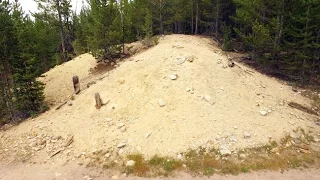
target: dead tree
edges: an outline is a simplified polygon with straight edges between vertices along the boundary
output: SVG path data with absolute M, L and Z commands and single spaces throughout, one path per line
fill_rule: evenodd
M 100 109 L 102 105 L 102 101 L 100 97 L 100 94 L 99 93 L 95 93 L 95 94 L 96 108 L 99 109 Z
M 77 76 L 73 76 L 72 81 L 73 79 L 73 83 L 74 89 L 75 94 L 78 94 L 80 92 L 80 88 L 79 77 Z

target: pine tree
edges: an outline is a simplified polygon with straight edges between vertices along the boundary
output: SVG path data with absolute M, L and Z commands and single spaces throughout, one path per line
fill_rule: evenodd
M 8 120 L 12 120 L 14 116 L 13 95 L 11 90 L 13 85 L 12 76 L 12 71 L 11 64 L 13 59 L 15 55 L 15 51 L 17 47 L 17 39 L 14 30 L 14 24 L 10 14 L 12 9 L 11 5 L 4 1 L 5 2 L 0 1 L 0 35 L 1 33 L 0 40 L 0 126 Z
M 50 20 L 52 24 L 55 24 L 59 29 L 61 48 L 59 48 L 61 52 L 61 58 L 64 62 L 70 59 L 69 54 L 73 54 L 72 39 L 73 39 L 71 29 L 71 5 L 70 0 L 35 0 L 38 4 L 38 6 L 41 11 L 37 16 L 43 18 L 43 20 Z
M 34 38 L 36 31 L 32 20 L 28 16 L 24 16 L 21 9 L 18 4 L 15 4 L 13 15 L 15 29 L 17 36 L 18 42 L 18 46 L 16 50 L 15 50 L 17 54 L 13 60 L 12 69 L 13 67 L 13 75 L 14 85 L 13 89 L 15 100 L 14 102 L 17 109 L 16 115 L 21 118 L 25 118 L 35 114 L 40 113 L 46 110 L 46 106 L 43 101 L 44 101 L 44 94 L 43 96 L 44 85 L 35 79 L 40 75 L 39 62 L 36 58 L 36 48 L 35 44 L 37 43 Z

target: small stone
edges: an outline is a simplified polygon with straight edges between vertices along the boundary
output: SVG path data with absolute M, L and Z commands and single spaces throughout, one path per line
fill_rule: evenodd
M 300 138 L 299 134 L 295 133 L 296 132 L 291 132 L 290 135 L 291 138 L 296 139 Z
M 72 106 L 73 104 L 71 100 L 70 99 L 67 103 L 68 106 Z
M 177 60 L 177 65 L 180 65 L 184 63 L 186 59 L 186 58 L 180 56 L 178 57 L 177 58 L 178 62 Z
M 271 150 L 270 152 L 275 154 L 279 154 L 280 153 L 280 149 L 277 147 L 272 149 Z
M 124 125 L 120 130 L 121 132 L 125 132 L 126 131 L 126 127 Z
M 161 99 L 161 100 L 158 101 L 158 103 L 160 107 L 164 107 L 166 105 L 165 101 Z
M 193 62 L 195 57 L 194 56 L 190 56 L 188 58 L 187 56 L 187 60 L 190 62 Z
M 249 132 L 244 132 L 243 137 L 244 135 L 244 138 L 248 139 L 249 137 L 250 139 L 251 135 Z
M 267 116 L 268 112 L 263 110 L 261 112 L 260 110 L 260 115 L 263 116 Z
M 238 127 L 236 126 L 232 127 L 235 129 L 238 129 Z
M 113 62 L 111 62 L 111 66 L 114 66 L 116 64 Z
M 230 150 L 228 149 L 222 149 L 221 151 L 220 149 L 220 154 L 223 156 L 227 156 L 232 154 Z
M 147 135 L 146 133 L 146 138 L 148 138 L 151 134 L 152 133 L 148 133 Z
M 173 74 L 169 75 L 169 78 L 172 80 L 176 80 L 177 78 L 177 76 Z
M 177 158 L 178 160 L 182 160 L 183 156 L 180 154 L 178 154 Z
M 41 145 L 42 145 L 46 144 L 46 140 L 42 139 L 41 139 L 38 144 Z
M 120 129 L 126 125 L 124 123 L 120 123 L 118 126 L 118 129 Z
M 186 90 L 188 92 L 192 91 L 191 90 L 191 88 L 187 87 Z
M 127 160 L 126 167 L 133 167 L 135 165 L 135 161 L 131 160 L 129 160 L 128 162 Z
M 247 156 L 244 154 L 239 154 L 239 157 L 243 159 Z
M 107 158 L 109 158 L 111 156 L 110 153 L 108 153 L 104 156 Z
M 211 96 L 209 95 L 205 95 L 204 98 L 205 101 L 210 102 L 211 100 Z
M 118 153 L 120 155 L 124 153 L 124 150 L 121 148 Z
M 115 175 L 111 177 L 111 179 L 116 180 L 118 179 L 118 176 Z
M 106 121 L 109 122 L 113 120 L 111 118 L 107 118 Z
M 122 84 L 126 83 L 125 82 L 125 79 L 119 79 L 119 83 Z
M 183 168 L 187 168 L 187 165 L 185 164 L 182 165 Z
M 119 148 L 122 148 L 126 146 L 126 143 L 122 143 L 124 142 L 120 143 L 116 146 Z

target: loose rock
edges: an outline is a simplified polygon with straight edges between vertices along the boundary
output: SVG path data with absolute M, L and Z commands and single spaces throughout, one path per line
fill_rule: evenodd
M 124 142 L 120 143 L 116 146 L 119 148 L 122 148 L 126 146 L 126 143 L 122 143 Z
M 111 177 L 111 179 L 116 180 L 118 179 L 118 176 L 115 175 Z
M 158 101 L 158 103 L 160 107 L 164 107 L 166 105 L 165 101 L 161 99 L 161 100 Z
M 108 153 L 104 156 L 107 158 L 109 158 L 111 156 L 110 153 Z
M 260 115 L 263 116 L 267 116 L 268 112 L 263 110 L 261 112 L 260 110 Z
M 249 137 L 250 139 L 251 135 L 249 132 L 244 132 L 243 137 L 244 135 L 244 138 L 248 139 Z
M 70 99 L 67 103 L 68 106 L 72 106 L 73 104 L 71 100 Z
M 125 82 L 125 79 L 119 79 L 119 83 L 122 84 L 126 83 Z
M 205 101 L 210 102 L 211 100 L 211 96 L 209 95 L 205 95 L 204 98 Z
M 152 133 L 148 133 L 147 135 L 146 133 L 146 138 L 148 138 L 151 134 Z
M 125 132 L 126 131 L 126 127 L 124 125 L 120 130 L 122 131 L 120 132 Z
M 271 150 L 270 152 L 275 154 L 279 154 L 280 153 L 280 149 L 277 147 L 272 149 Z
M 221 151 L 220 149 L 220 154 L 223 156 L 227 156 L 232 154 L 230 150 L 228 149 L 222 149 Z
M 128 162 L 127 160 L 126 167 L 133 167 L 135 165 L 135 161 L 131 160 L 129 160 Z
M 190 62 L 193 62 L 195 57 L 194 56 L 190 56 L 188 58 L 187 56 L 187 60 Z
M 178 57 L 177 58 L 178 62 L 177 60 L 177 65 L 180 65 L 184 63 L 186 59 L 186 58 L 180 56 Z
M 176 80 L 177 78 L 177 76 L 173 74 L 169 75 L 169 78 L 172 80 Z
M 126 125 L 124 123 L 120 123 L 118 126 L 118 129 L 120 129 Z
M 109 122 L 113 120 L 111 118 L 107 118 L 106 121 Z
M 300 138 L 300 135 L 294 132 L 291 132 L 290 135 L 291 138 L 296 139 Z

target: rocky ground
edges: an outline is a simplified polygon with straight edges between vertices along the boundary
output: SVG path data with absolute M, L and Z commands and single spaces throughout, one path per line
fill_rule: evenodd
M 41 166 L 47 164 L 66 164 L 70 163 L 87 166 L 93 165 L 97 163 L 104 167 L 116 166 L 123 167 L 128 163 L 126 156 L 130 154 L 143 154 L 147 160 L 156 155 L 170 157 L 183 161 L 188 151 L 201 149 L 209 153 L 213 149 L 217 150 L 217 158 L 222 159 L 235 155 L 244 158 L 249 154 L 241 153 L 243 149 L 260 147 L 274 141 L 278 142 L 285 137 L 290 137 L 294 141 L 287 141 L 287 147 L 295 144 L 294 139 L 308 140 L 312 139 L 312 143 L 319 143 L 320 131 L 317 113 L 311 114 L 301 109 L 289 105 L 295 103 L 308 108 L 315 112 L 310 99 L 302 96 L 303 90 L 299 89 L 293 89 L 284 82 L 266 76 L 237 62 L 230 64 L 229 57 L 217 47 L 211 39 L 199 37 L 182 35 L 161 36 L 159 45 L 122 61 L 110 62 L 102 62 L 117 67 L 107 72 L 92 73 L 96 66 L 95 59 L 87 54 L 79 57 L 46 73 L 46 77 L 42 79 L 46 84 L 45 96 L 51 104 L 51 110 L 39 116 L 12 127 L 6 126 L 0 132 L 0 161 L 5 162 L 27 162 Z M 71 80 L 73 75 L 80 75 L 81 94 L 71 96 L 73 89 Z M 94 96 L 96 92 L 100 93 L 104 106 L 96 110 Z M 68 102 L 57 111 L 56 107 L 62 102 Z M 273 153 L 277 153 L 278 149 L 273 149 Z

